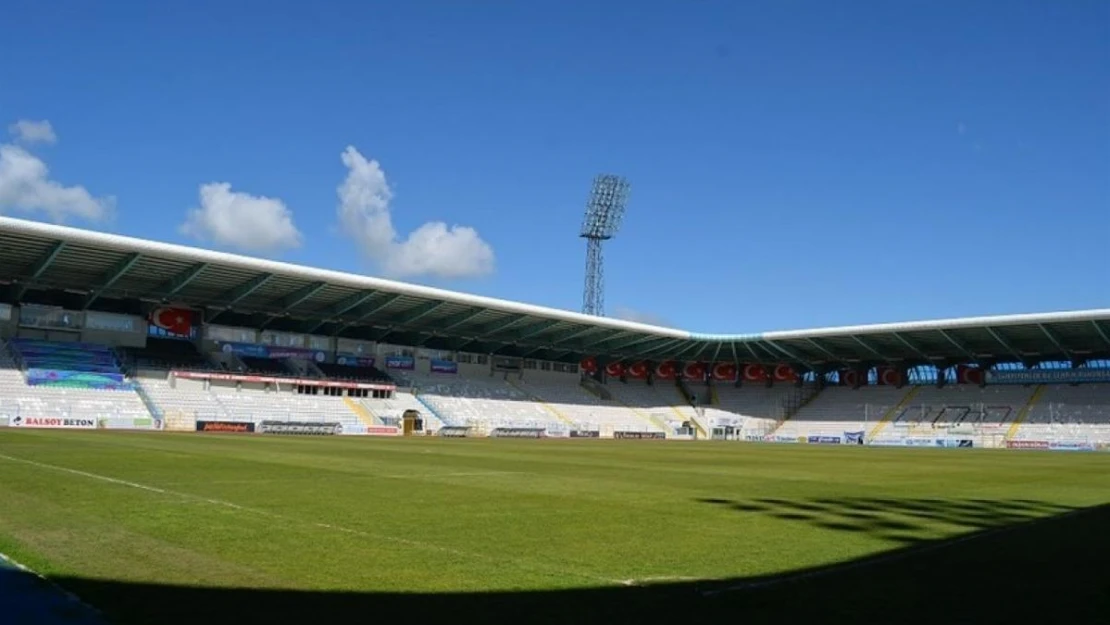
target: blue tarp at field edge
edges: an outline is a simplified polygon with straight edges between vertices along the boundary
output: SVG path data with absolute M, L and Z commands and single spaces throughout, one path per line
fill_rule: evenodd
M 94 610 L 84 605 L 49 582 L 28 572 L 19 569 L 0 556 L 0 622 L 16 624 L 67 625 L 105 625 L 106 623 Z

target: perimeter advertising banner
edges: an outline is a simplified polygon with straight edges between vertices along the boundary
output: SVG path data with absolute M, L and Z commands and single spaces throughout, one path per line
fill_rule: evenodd
M 29 417 L 15 416 L 9 420 L 9 424 L 13 427 L 64 429 L 96 429 L 98 426 L 98 420 L 90 418 L 72 418 L 50 417 Z
M 991 384 L 1070 384 L 1110 382 L 1110 369 L 1104 368 L 1079 368 L 1077 369 L 1060 369 L 1001 371 L 989 370 L 986 374 L 986 383 Z
M 1046 450 L 1050 448 L 1050 445 L 1048 441 L 1031 440 L 1009 440 L 1005 442 L 1005 446 L 1010 449 L 1027 449 Z
M 665 439 L 666 437 L 664 432 L 623 431 L 622 431 L 616 431 L 612 434 L 614 439 Z
M 458 371 L 458 365 L 454 361 L 439 359 L 430 359 L 430 371 L 434 373 L 439 373 L 456 374 Z
M 267 420 L 261 422 L 256 429 L 259 433 L 293 435 L 337 435 L 342 434 L 342 425 L 337 422 L 308 422 L 286 421 L 271 421 Z
M 326 362 L 326 353 L 321 350 L 316 350 L 246 343 L 228 342 L 221 342 L 220 346 L 221 352 L 255 358 L 312 360 L 316 362 Z
M 336 364 L 355 367 L 373 367 L 375 363 L 375 358 L 371 357 L 344 355 L 337 356 Z
M 845 443 L 850 444 L 862 444 L 864 440 L 865 436 L 865 431 L 857 431 L 855 432 L 844 432 L 844 439 Z
M 250 433 L 255 432 L 255 425 L 253 422 L 231 421 L 203 420 L 196 420 L 196 431 L 201 432 L 243 433 Z
M 544 438 L 546 433 L 545 429 L 539 428 L 520 428 L 504 427 L 494 429 L 489 433 L 489 437 L 508 438 Z
M 415 360 L 413 357 L 405 356 L 387 356 L 385 360 L 386 367 L 389 369 L 400 370 L 411 370 L 415 369 Z
M 812 444 L 841 444 L 841 436 L 829 436 L 808 436 L 807 443 Z

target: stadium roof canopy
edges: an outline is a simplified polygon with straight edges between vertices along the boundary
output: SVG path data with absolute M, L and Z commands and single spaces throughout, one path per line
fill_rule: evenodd
M 0 217 L 0 299 L 12 303 L 36 303 L 143 315 L 153 303 L 185 305 L 205 311 L 205 322 L 347 337 L 395 344 L 571 362 L 592 354 L 604 360 L 663 360 L 792 364 L 799 369 L 820 371 L 874 364 L 931 364 L 1064 361 L 1079 362 L 1110 357 L 1110 309 L 1059 313 L 987 317 L 748 334 L 700 334 L 350 274 L 29 221 Z

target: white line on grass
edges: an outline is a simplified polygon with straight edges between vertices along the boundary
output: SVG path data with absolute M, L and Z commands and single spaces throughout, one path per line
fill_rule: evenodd
M 758 581 L 745 582 L 717 589 L 702 591 L 702 596 L 709 597 L 727 593 L 757 589 L 797 582 L 808 579 L 823 577 L 895 562 L 925 554 L 942 550 L 967 543 L 1066 518 L 1088 510 L 1079 509 L 1052 516 L 1035 519 L 1018 524 L 990 529 L 926 545 L 892 553 L 884 556 L 880 555 L 861 561 L 832 565 L 821 569 L 796 573 L 788 573 Z
M 383 535 L 326 523 L 315 522 L 279 514 L 260 509 L 243 506 L 232 502 L 147 485 L 71 468 L 0 454 L 0 459 L 84 477 L 90 479 L 141 490 L 157 494 L 196 501 L 282 521 L 298 523 L 381 541 L 394 543 L 420 549 L 450 554 L 456 556 L 510 564 L 535 573 L 566 576 L 611 584 L 623 584 L 622 580 L 611 579 L 579 572 L 533 564 L 519 558 L 505 559 L 481 553 L 461 550 L 432 543 L 393 536 Z

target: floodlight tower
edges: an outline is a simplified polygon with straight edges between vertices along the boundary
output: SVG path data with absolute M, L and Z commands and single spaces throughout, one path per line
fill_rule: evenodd
M 630 185 L 625 178 L 610 174 L 603 174 L 595 177 L 586 209 L 580 236 L 587 240 L 587 250 L 585 280 L 583 299 L 583 313 L 598 316 L 604 316 L 604 289 L 603 242 L 613 237 L 619 229 L 625 211 Z

